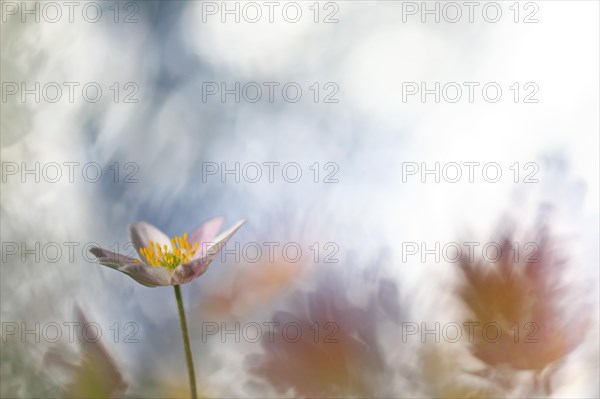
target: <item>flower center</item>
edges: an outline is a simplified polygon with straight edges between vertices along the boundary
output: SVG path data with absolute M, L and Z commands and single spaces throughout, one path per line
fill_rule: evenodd
M 171 238 L 172 249 L 170 252 L 165 244 L 162 248 L 160 244 L 150 241 L 148 246 L 140 249 L 140 253 L 145 257 L 148 263 L 152 266 L 161 266 L 166 268 L 170 271 L 173 271 L 178 265 L 188 263 L 192 258 L 198 249 L 199 243 L 197 242 L 192 245 L 187 239 L 187 233 L 185 233 L 181 236 Z

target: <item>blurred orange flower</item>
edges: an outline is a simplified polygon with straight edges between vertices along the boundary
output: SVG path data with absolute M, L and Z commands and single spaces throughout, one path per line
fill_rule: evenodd
M 497 262 L 491 263 L 483 260 L 463 259 L 460 266 L 464 276 L 464 283 L 458 293 L 472 315 L 467 322 L 472 329 L 472 353 L 488 365 L 507 365 L 516 370 L 535 370 L 540 372 L 555 362 L 560 361 L 578 345 L 586 332 L 589 316 L 585 306 L 577 305 L 573 299 L 577 293 L 573 287 L 568 287 L 561 275 L 561 269 L 567 267 L 567 262 L 560 252 L 556 242 L 552 241 L 545 229 L 541 229 L 526 254 L 517 255 L 513 246 L 514 241 L 509 235 L 500 241 L 501 254 Z M 569 308 L 562 308 L 567 302 Z
M 221 284 L 210 293 L 203 297 L 197 306 L 198 308 L 191 311 L 196 312 L 204 318 L 208 315 L 224 320 L 237 319 L 252 313 L 264 306 L 269 305 L 276 296 L 283 294 L 290 290 L 301 275 L 307 269 L 305 263 L 301 262 L 294 263 L 285 261 L 281 259 L 276 259 L 272 262 L 262 262 L 254 264 L 245 264 L 235 269 L 231 284 Z

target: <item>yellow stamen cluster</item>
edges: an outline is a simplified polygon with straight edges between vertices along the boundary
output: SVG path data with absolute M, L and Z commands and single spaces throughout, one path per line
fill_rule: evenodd
M 187 233 L 185 233 L 181 236 L 171 238 L 172 250 L 169 250 L 166 244 L 162 248 L 160 244 L 150 241 L 148 247 L 140 249 L 140 253 L 145 257 L 148 263 L 152 266 L 161 266 L 165 267 L 171 271 L 175 269 L 178 265 L 188 263 L 197 252 L 199 243 L 197 241 L 194 245 L 187 241 Z

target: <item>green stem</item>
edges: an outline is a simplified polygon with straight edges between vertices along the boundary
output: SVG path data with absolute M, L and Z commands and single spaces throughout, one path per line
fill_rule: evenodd
M 180 286 L 175 284 L 174 288 L 178 306 L 180 320 L 180 324 L 183 338 L 189 377 L 190 387 L 192 399 L 197 399 L 196 385 L 194 368 L 193 361 L 186 320 L 181 293 Z

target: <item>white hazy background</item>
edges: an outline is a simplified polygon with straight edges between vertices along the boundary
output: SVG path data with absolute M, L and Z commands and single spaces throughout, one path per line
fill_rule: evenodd
M 466 237 L 488 240 L 508 215 L 525 229 L 532 227 L 544 205 L 554 231 L 567 238 L 573 265 L 569 277 L 592 288 L 587 294 L 598 311 L 599 97 L 599 3 L 594 1 L 539 1 L 538 24 L 514 23 L 506 2 L 500 23 L 486 23 L 476 11 L 475 21 L 421 23 L 417 14 L 403 24 L 401 1 L 338 1 L 337 24 L 314 23 L 307 3 L 301 3 L 306 16 L 297 24 L 286 23 L 276 12 L 276 22 L 220 22 L 218 15 L 202 23 L 202 1 L 138 2 L 137 24 L 114 23 L 107 3 L 102 3 L 106 14 L 99 23 L 86 23 L 78 13 L 74 23 L 23 22 L 11 15 L 2 25 L 2 82 L 99 82 L 105 91 L 100 102 L 90 105 L 78 95 L 74 103 L 21 102 L 16 95 L 2 102 L 1 158 L 3 163 L 97 162 L 107 170 L 114 162 L 139 164 L 138 184 L 112 183 L 109 176 L 94 184 L 83 181 L 78 173 L 75 182 L 20 182 L 20 175 L 6 177 L 1 192 L 2 242 L 34 242 L 127 243 L 127 225 L 138 220 L 147 220 L 174 236 L 211 217 L 224 214 L 228 224 L 243 218 L 248 222 L 232 241 L 337 242 L 339 265 L 318 265 L 336 270 L 361 270 L 385 253 L 391 276 L 398 284 L 407 312 L 419 315 L 419 320 L 446 320 L 453 312 L 438 291 L 453 279 L 452 265 L 402 261 L 401 242 L 450 242 Z M 90 262 L 78 246 L 75 262 L 35 262 L 12 256 L 1 264 L 1 321 L 73 321 L 73 303 L 79 303 L 102 326 L 133 321 L 140 325 L 139 344 L 104 342 L 120 364 L 133 392 L 144 392 L 144 369 L 157 367 L 167 381 L 178 376 L 185 387 L 185 366 L 172 289 L 149 289 L 116 272 Z M 258 344 L 225 344 L 216 339 L 202 344 L 198 332 L 191 329 L 198 373 L 208 393 L 217 396 L 257 397 L 276 393 L 251 383 L 243 361 L 247 354 L 261 351 Z M 421 183 L 415 178 L 402 183 L 402 162 L 498 162 L 507 174 L 512 163 L 538 162 L 538 184 L 515 184 L 507 177 L 497 184 L 486 183 L 477 174 L 477 183 Z M 484 102 L 478 89 L 475 102 L 439 103 L 402 102 L 402 82 L 498 82 L 505 92 L 496 104 Z M 278 174 L 276 183 L 221 182 L 217 176 L 202 182 L 202 162 L 269 162 L 299 162 L 307 176 L 296 184 L 285 183 Z M 279 90 L 275 103 L 220 102 L 217 95 L 202 103 L 202 82 L 300 82 L 305 94 L 298 103 L 282 102 Z M 590 360 L 583 352 L 598 353 L 596 332 L 580 355 L 575 355 L 555 395 L 597 397 L 598 358 Z M 207 289 L 214 291 L 236 265 L 217 260 L 203 277 L 183 287 L 185 304 L 200 300 Z M 139 104 L 113 103 L 109 86 L 115 82 L 137 82 Z M 313 183 L 308 167 L 314 163 L 336 162 L 339 167 L 337 184 Z M 535 81 L 540 87 L 537 104 L 513 103 L 509 85 Z M 338 103 L 312 102 L 311 83 L 336 82 Z M 50 344 L 18 344 L 28 349 L 24 362 L 38 365 Z M 389 395 L 420 395 L 392 381 Z M 286 305 L 275 300 L 259 319 L 265 321 Z M 302 284 L 309 287 L 316 282 L 308 278 Z M 393 358 L 398 345 L 385 354 Z

